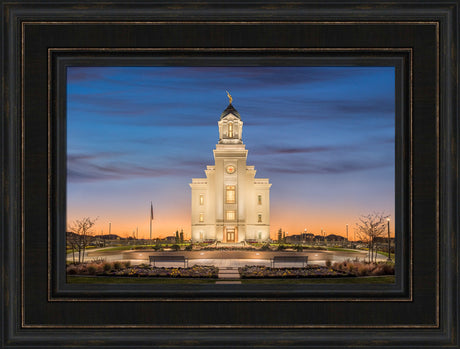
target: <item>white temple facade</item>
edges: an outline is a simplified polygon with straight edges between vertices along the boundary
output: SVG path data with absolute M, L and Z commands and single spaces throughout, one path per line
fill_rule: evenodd
M 242 141 L 242 133 L 243 123 L 239 114 L 232 104 L 231 96 L 229 95 L 230 103 L 221 115 L 218 125 L 219 131 L 219 141 L 214 150 L 215 164 L 205 170 L 206 178 L 193 178 L 191 185 L 191 227 L 192 241 L 196 242 L 208 240 L 215 240 L 225 243 L 239 242 L 247 240 L 267 241 L 270 236 L 270 186 L 269 179 L 263 179 L 255 178 L 256 171 L 253 167 L 246 164 L 248 151 Z

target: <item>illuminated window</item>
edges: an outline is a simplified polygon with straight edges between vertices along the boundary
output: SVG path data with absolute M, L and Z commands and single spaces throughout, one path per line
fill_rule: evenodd
M 235 193 L 235 186 L 226 186 L 226 203 L 234 203 L 236 202 Z
M 258 195 L 258 205 L 262 205 L 262 195 Z
M 204 195 L 202 194 L 200 194 L 200 205 L 204 205 Z
M 199 218 L 199 220 L 200 222 L 204 222 L 204 213 L 200 213 Z
M 229 138 L 233 138 L 233 123 L 229 123 L 228 126 L 228 136 Z
M 262 221 L 262 214 L 258 214 L 258 223 L 261 223 Z
M 227 220 L 232 221 L 234 221 L 236 218 L 236 213 L 233 209 L 232 211 L 226 211 L 226 214 Z

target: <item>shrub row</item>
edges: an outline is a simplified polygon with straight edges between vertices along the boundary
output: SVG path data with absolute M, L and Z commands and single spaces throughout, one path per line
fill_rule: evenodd
M 256 248 L 252 246 L 238 247 L 228 247 L 223 246 L 219 247 L 203 247 L 201 250 L 223 251 L 255 251 L 256 249 Z
M 112 263 L 88 263 L 76 265 L 69 265 L 67 268 L 67 274 L 70 275 L 123 276 L 138 277 L 177 277 L 200 278 L 217 278 L 219 269 L 214 266 L 206 266 L 194 265 L 193 267 L 185 268 L 175 268 L 153 267 L 146 264 L 130 267 L 129 263 L 114 262 Z
M 303 268 L 273 268 L 262 266 L 247 266 L 238 268 L 241 278 L 305 278 L 338 277 L 371 276 L 394 275 L 394 264 L 385 262 L 375 263 L 367 263 L 359 262 L 346 261 L 339 263 L 335 263 L 329 266 L 309 265 Z
M 336 277 L 355 276 L 349 272 L 336 270 L 322 266 L 316 265 L 309 266 L 302 268 L 273 268 L 262 266 L 246 266 L 238 268 L 241 278 L 307 278 Z
M 395 272 L 394 267 L 394 263 L 388 262 L 369 263 L 352 261 L 343 261 L 345 262 L 335 263 L 332 265 L 332 269 L 339 271 L 345 271 L 357 276 L 371 276 L 390 275 L 394 275 Z

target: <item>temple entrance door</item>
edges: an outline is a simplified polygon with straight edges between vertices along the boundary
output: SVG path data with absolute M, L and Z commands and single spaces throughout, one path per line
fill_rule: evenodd
M 235 242 L 235 228 L 226 228 L 226 241 L 229 242 Z

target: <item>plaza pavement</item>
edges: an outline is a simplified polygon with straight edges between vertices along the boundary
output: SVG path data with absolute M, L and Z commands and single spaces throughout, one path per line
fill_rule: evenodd
M 367 258 L 367 252 L 359 250 L 347 251 L 333 251 L 309 250 L 301 252 L 287 251 L 226 251 L 212 250 L 190 251 L 164 252 L 156 252 L 152 250 L 134 250 L 105 252 L 104 249 L 94 249 L 85 252 L 85 260 L 89 261 L 97 259 L 103 259 L 107 262 L 122 261 L 130 261 L 132 265 L 144 263 L 149 263 L 149 255 L 155 254 L 159 255 L 163 254 L 168 255 L 173 254 L 182 255 L 188 258 L 188 265 L 213 265 L 222 269 L 234 269 L 248 265 L 259 265 L 270 266 L 273 256 L 278 255 L 285 255 L 308 256 L 308 264 L 325 265 L 326 261 L 339 262 L 358 259 L 362 261 Z M 169 262 L 157 262 L 156 265 L 166 267 L 183 267 L 183 263 Z M 276 263 L 280 267 L 298 267 L 299 263 Z M 387 257 L 378 254 L 377 261 L 386 261 Z M 68 254 L 67 260 L 72 262 L 72 254 Z

